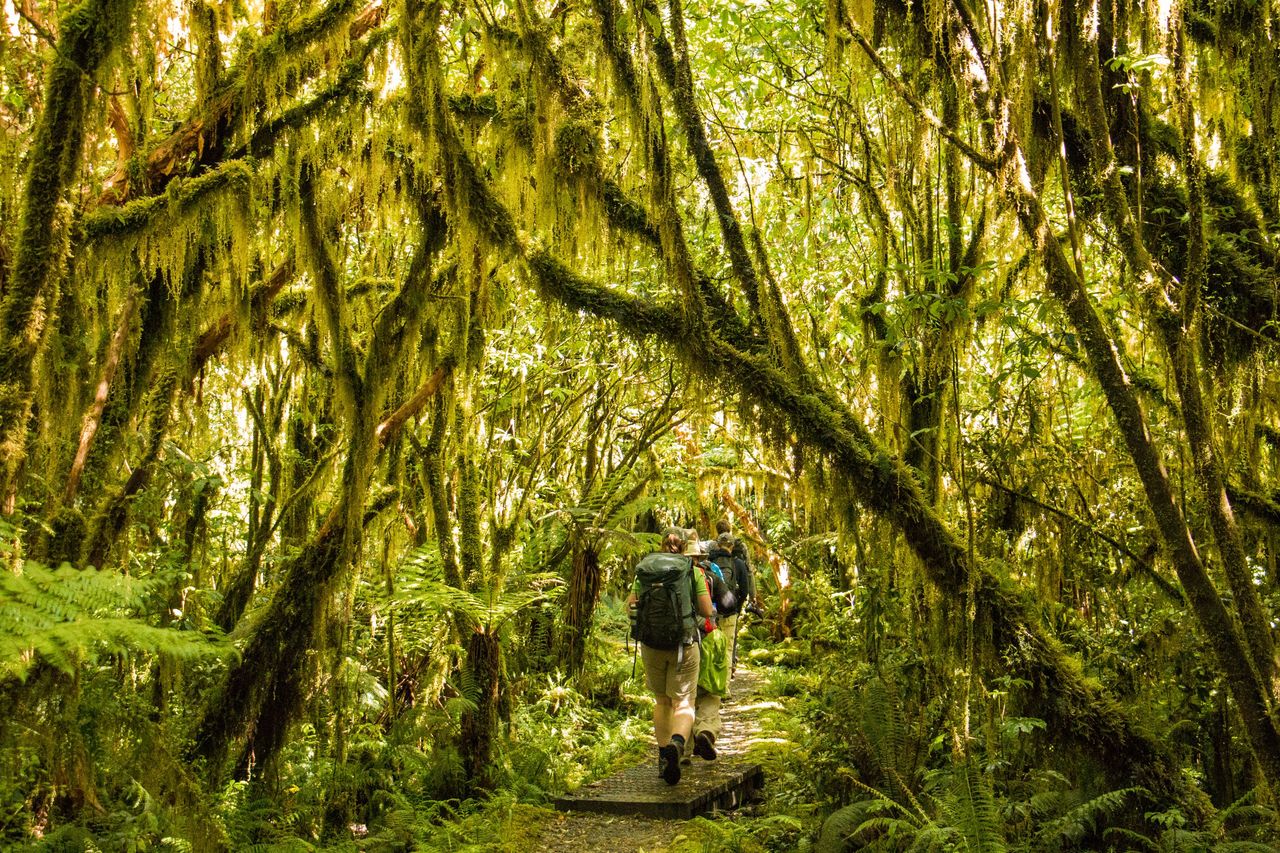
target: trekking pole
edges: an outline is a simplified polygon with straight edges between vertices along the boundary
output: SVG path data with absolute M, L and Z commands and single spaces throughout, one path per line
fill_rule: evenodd
M 738 641 L 738 633 L 745 610 L 739 612 L 738 618 L 735 622 L 735 628 L 733 642 L 733 647 L 731 655 L 731 668 L 730 679 L 736 674 L 736 665 L 737 661 L 736 652 Z
M 636 663 L 638 652 L 639 640 L 632 637 L 632 632 L 630 629 L 626 638 L 627 643 L 630 645 L 633 652 L 633 664 L 631 674 L 631 680 L 634 681 L 636 672 Z M 630 612 L 628 617 L 633 629 L 636 617 L 634 612 Z

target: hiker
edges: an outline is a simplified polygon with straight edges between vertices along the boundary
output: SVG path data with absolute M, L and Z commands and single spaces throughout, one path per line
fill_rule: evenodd
M 683 554 L 692 559 L 695 566 L 702 570 L 708 586 L 717 621 L 726 613 L 736 613 L 739 606 L 737 594 L 732 581 L 715 562 L 710 559 L 709 545 L 714 544 L 715 540 L 700 541 L 696 530 L 689 530 Z
M 727 636 L 736 637 L 738 615 L 743 609 L 752 610 L 757 609 L 755 582 L 750 566 L 745 557 L 745 546 L 727 530 L 728 523 L 722 520 L 716 527 L 721 530 L 710 552 L 710 560 L 717 565 L 726 584 L 737 600 L 733 607 L 720 610 L 720 623 Z
M 682 554 L 685 533 L 677 529 L 669 529 L 664 538 L 661 551 L 646 555 L 637 566 L 636 577 L 627 606 L 635 608 L 633 636 L 640 644 L 647 688 L 655 695 L 654 732 L 659 748 L 659 774 L 670 786 L 679 782 L 684 749 L 692 734 L 695 692 L 699 673 L 699 629 L 709 624 L 714 612 L 708 587 L 701 571 L 693 571 L 693 561 Z
M 715 742 L 722 728 L 720 711 L 723 698 L 727 694 L 730 662 L 723 614 L 737 611 L 738 601 L 717 564 L 711 561 L 705 547 L 695 538 L 686 545 L 685 554 L 691 558 L 702 574 L 711 592 L 711 600 L 717 612 L 717 624 L 707 621 L 700 651 L 700 663 L 697 684 L 693 730 L 693 754 L 709 761 L 716 760 Z

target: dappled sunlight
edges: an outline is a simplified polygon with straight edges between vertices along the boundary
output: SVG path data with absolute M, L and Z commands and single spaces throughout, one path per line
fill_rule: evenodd
M 0 73 L 0 563 L 0 693 L 0 847 L 19 849 L 453 849 L 888 850 L 1255 849 L 1273 844 L 1280 762 L 1275 624 L 1280 623 L 1280 288 L 1280 10 L 1269 2 L 801 2 L 793 0 L 388 3 L 383 0 L 4 0 Z M 547 805 L 621 775 L 681 809 L 643 825 L 563 818 Z M 654 741 L 689 722 L 690 658 L 698 649 L 701 689 L 683 766 Z

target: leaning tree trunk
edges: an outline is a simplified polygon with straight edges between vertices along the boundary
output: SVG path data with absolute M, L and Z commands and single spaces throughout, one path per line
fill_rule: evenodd
M 246 646 L 243 656 L 214 694 L 197 729 L 193 752 L 207 762 L 206 776 L 220 782 L 230 747 L 239 740 L 245 744 L 236 770 L 243 773 L 250 758 L 260 763 L 269 761 L 283 745 L 290 725 L 302 708 L 307 667 L 324 603 L 359 553 L 366 513 L 365 504 L 380 444 L 378 438 L 379 417 L 393 376 L 391 366 L 399 363 L 405 349 L 418 343 L 427 304 L 423 292 L 430 281 L 430 261 L 443 241 L 443 222 L 424 218 L 422 239 L 406 280 L 381 311 L 360 360 L 344 318 L 344 293 L 338 267 L 331 255 L 318 218 L 314 193 L 314 176 L 307 165 L 299 186 L 302 232 L 307 241 L 321 315 L 331 343 L 347 448 L 338 495 L 320 529 L 286 568 L 281 583 Z

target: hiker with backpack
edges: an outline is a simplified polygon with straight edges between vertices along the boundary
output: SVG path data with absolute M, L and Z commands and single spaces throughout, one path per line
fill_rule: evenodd
M 711 561 L 704 545 L 696 540 L 689 542 L 685 550 L 703 576 L 711 592 L 711 600 L 717 612 L 717 624 L 707 621 L 701 647 L 693 729 L 693 754 L 709 761 L 715 760 L 717 756 L 714 744 L 722 728 L 720 708 L 728 689 L 730 662 L 723 614 L 737 611 L 737 598 L 718 565 Z
M 756 592 L 754 577 L 745 543 L 742 538 L 732 535 L 730 522 L 726 519 L 721 519 L 716 523 L 717 539 L 708 545 L 712 560 L 718 562 L 723 571 L 727 570 L 730 561 L 732 559 L 737 580 L 736 584 L 739 600 L 739 610 L 754 610 L 759 607 Z
M 639 642 L 647 687 L 655 695 L 654 732 L 659 748 L 659 774 L 670 786 L 679 782 L 684 748 L 692 736 L 695 693 L 699 675 L 700 647 L 700 628 L 709 625 L 714 613 L 709 589 L 702 571 L 694 571 L 693 561 L 682 553 L 685 535 L 679 529 L 667 530 L 660 551 L 646 555 L 639 563 L 628 606 L 635 608 L 632 635 Z
M 736 641 L 739 615 L 743 609 L 754 609 L 756 593 L 754 579 L 749 563 L 745 560 L 745 548 L 728 530 L 728 522 L 722 521 L 716 525 L 720 532 L 710 553 L 710 560 L 718 566 L 726 585 L 733 594 L 736 600 L 733 606 L 719 611 L 720 625 L 726 636 L 734 639 L 733 652 L 736 656 Z

